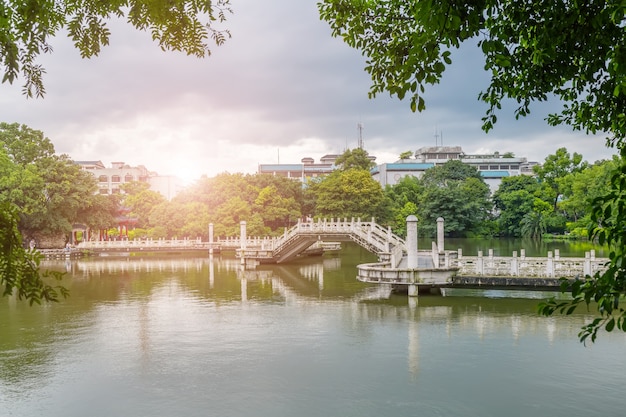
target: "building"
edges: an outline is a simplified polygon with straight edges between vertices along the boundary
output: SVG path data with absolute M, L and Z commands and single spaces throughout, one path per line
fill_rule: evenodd
M 442 165 L 451 160 L 457 160 L 475 167 L 482 176 L 492 193 L 498 188 L 503 178 L 518 175 L 533 175 L 533 167 L 538 162 L 528 162 L 526 157 L 516 157 L 511 153 L 500 154 L 496 151 L 492 154 L 466 154 L 460 146 L 437 146 L 433 147 L 422 147 L 414 152 L 415 159 L 404 159 L 391 163 L 379 164 L 371 170 L 372 177 L 384 187 L 388 185 L 392 186 L 398 183 L 405 176 L 421 177 L 426 170 L 435 166 Z M 303 158 L 300 164 L 259 164 L 258 173 L 283 176 L 304 182 L 308 179 L 326 175 L 336 169 L 335 161 L 341 155 L 324 155 L 317 164 L 313 158 L 307 157 Z M 370 157 L 373 161 L 376 157 Z
M 94 161 L 75 161 L 82 169 L 91 172 L 97 180 L 99 194 L 118 194 L 123 193 L 121 186 L 126 183 L 136 181 L 146 182 L 150 185 L 150 189 L 163 195 L 166 199 L 171 200 L 183 187 L 182 181 L 174 176 L 161 176 L 154 172 L 150 171 L 143 165 L 132 167 L 122 162 L 113 162 L 110 168 L 105 167 L 101 161 L 98 160 Z
M 315 163 L 314 158 L 306 157 L 302 159 L 300 164 L 259 164 L 258 169 L 258 173 L 263 174 L 268 174 L 278 176 L 282 176 L 298 180 L 304 183 L 308 179 L 327 175 L 336 169 L 334 162 L 340 155 L 329 154 L 322 157 L 319 163 Z
M 300 164 L 259 164 L 258 169 L 258 174 L 268 174 L 278 176 L 282 176 L 298 180 L 304 183 L 309 179 L 324 176 L 334 171 L 337 167 L 334 162 L 342 155 L 334 154 L 329 154 L 320 158 L 320 162 L 316 164 L 314 159 L 310 157 L 306 157 L 302 159 Z M 377 158 L 369 155 L 369 159 L 373 162 Z
M 538 163 L 528 162 L 526 157 L 516 157 L 510 153 L 500 154 L 496 151 L 492 154 L 465 154 L 461 146 L 420 147 L 415 153 L 415 159 L 405 159 L 389 164 L 381 164 L 372 170 L 372 176 L 384 186 L 397 184 L 402 177 L 409 175 L 419 178 L 425 170 L 434 166 L 442 165 L 451 160 L 457 160 L 475 167 L 493 192 L 498 188 L 503 178 L 522 174 L 527 175 L 533 175 L 532 167 Z
M 420 178 L 426 170 L 435 166 L 435 164 L 430 162 L 416 162 L 412 160 L 403 159 L 393 163 L 385 163 L 378 165 L 371 170 L 372 177 L 384 187 L 387 185 L 396 185 L 403 177 L 410 176 Z

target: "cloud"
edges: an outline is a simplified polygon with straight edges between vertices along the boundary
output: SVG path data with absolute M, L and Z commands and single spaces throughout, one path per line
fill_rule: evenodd
M 44 132 L 60 153 L 66 153 L 76 160 L 122 161 L 134 165 L 141 164 L 162 174 L 182 174 L 189 177 L 212 176 L 223 171 L 255 173 L 259 163 L 298 163 L 305 156 L 316 158 L 357 146 L 359 134 L 357 124 L 362 124 L 365 147 L 381 163 L 395 161 L 401 152 L 435 144 L 460 145 L 468 153 L 484 150 L 510 152 L 540 161 L 563 145 L 592 161 L 615 153 L 604 148 L 604 139 L 548 126 L 543 119 L 558 103 L 541 104 L 527 119 L 516 121 L 512 116 L 512 106 L 505 106 L 494 131 L 487 135 L 481 129 L 481 118 L 487 108 L 477 100 L 478 92 L 488 84 L 480 54 L 469 45 L 453 52 L 453 65 L 447 70 L 441 83 L 427 89 L 427 110 L 419 115 L 410 111 L 408 101 L 402 102 L 383 93 L 373 100 L 367 98 L 371 80 L 364 70 L 365 58 L 331 35 L 328 26 L 319 20 L 315 3 L 289 0 L 239 0 L 233 5 L 235 13 L 226 23 L 233 36 L 223 46 L 213 48 L 211 57 L 200 59 L 176 52 L 163 52 L 147 33 L 137 31 L 121 21 L 111 21 L 111 42 L 98 57 L 83 60 L 65 36 L 54 38 L 54 52 L 41 59 L 47 70 L 45 81 L 48 93 L 44 99 L 27 99 L 21 95 L 21 85 L 0 85 L 0 107 L 4 121 L 22 123 Z

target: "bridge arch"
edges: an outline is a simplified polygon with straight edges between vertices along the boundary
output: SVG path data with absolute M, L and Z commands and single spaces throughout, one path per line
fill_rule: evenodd
M 299 221 L 296 225 L 289 229 L 280 237 L 264 241 L 260 247 L 245 247 L 237 250 L 237 256 L 243 259 L 252 259 L 262 263 L 282 263 L 291 260 L 303 252 L 317 241 L 352 241 L 378 256 L 381 261 L 390 262 L 397 264 L 406 252 L 406 244 L 403 239 L 392 233 L 391 228 L 385 228 L 377 224 L 374 219 L 370 221 L 362 221 L 354 218 L 349 220 L 320 219 L 316 221 Z

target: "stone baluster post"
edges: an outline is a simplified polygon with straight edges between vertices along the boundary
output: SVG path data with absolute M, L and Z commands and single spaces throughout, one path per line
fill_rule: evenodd
M 442 217 L 438 217 L 440 218 L 437 218 L 437 249 L 439 253 L 441 253 L 445 250 L 444 245 L 444 220 Z
M 517 255 L 518 257 L 517 251 L 513 251 L 511 262 L 511 270 L 510 272 L 512 276 L 519 276 L 519 267 L 518 260 Z
M 590 252 L 585 252 L 585 256 L 583 272 L 584 276 L 591 275 L 591 256 Z
M 546 267 L 546 273 L 548 277 L 554 277 L 555 273 L 554 268 L 554 263 L 553 252 L 549 250 L 548 255 Z
M 209 254 L 212 255 L 214 251 L 213 250 L 214 235 L 213 237 L 214 230 L 214 226 L 213 223 L 210 223 L 208 229 L 209 249 Z
M 245 251 L 247 247 L 246 222 L 247 221 L 241 221 L 240 224 L 240 240 L 241 260 L 241 264 L 245 264 Z

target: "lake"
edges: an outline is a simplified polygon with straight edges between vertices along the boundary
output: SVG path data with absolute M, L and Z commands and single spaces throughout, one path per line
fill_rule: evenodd
M 345 244 L 340 255 L 305 258 L 288 265 L 261 266 L 255 270 L 243 270 L 238 260 L 230 256 L 196 257 L 93 258 L 68 262 L 47 262 L 44 267 L 68 271 L 63 283 L 71 290 L 71 297 L 59 303 L 31 307 L 12 298 L 0 299 L 0 416 L 91 416 L 481 416 L 616 416 L 624 414 L 626 378 L 626 336 L 622 333 L 602 333 L 595 344 L 586 347 L 578 342 L 577 331 L 593 317 L 583 312 L 571 316 L 541 317 L 535 313 L 539 300 L 552 294 L 526 292 L 449 290 L 447 297 L 393 295 L 387 289 L 356 282 L 356 264 L 375 261 L 375 257 L 355 245 Z

